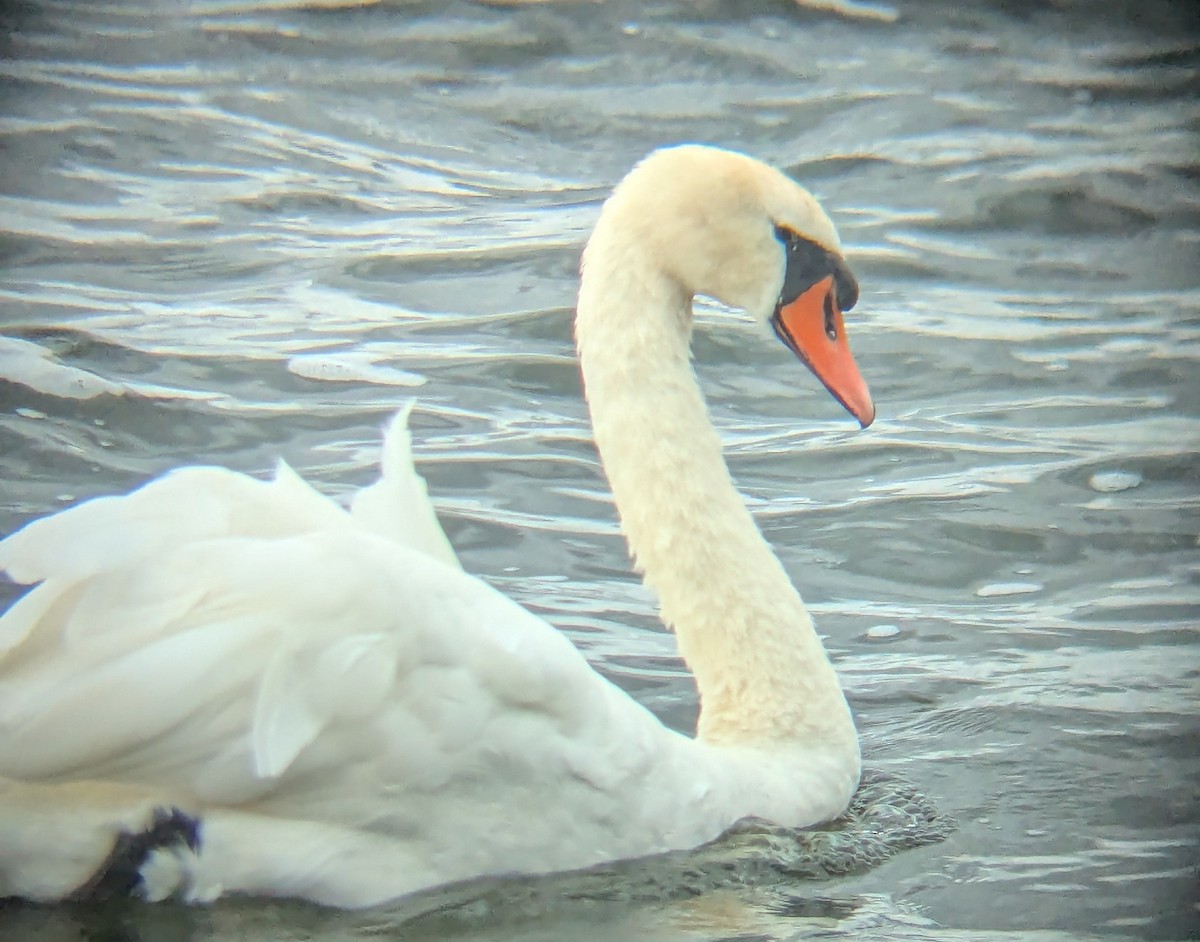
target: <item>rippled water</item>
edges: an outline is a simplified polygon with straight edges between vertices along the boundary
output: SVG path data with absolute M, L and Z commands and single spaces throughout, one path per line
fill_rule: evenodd
M 905 775 L 959 822 L 950 838 L 856 875 L 659 900 L 582 901 L 536 880 L 512 908 L 493 901 L 441 921 L 336 916 L 296 906 L 257 903 L 127 914 L 143 937 L 594 939 L 842 938 L 913 939 L 1108 937 L 1183 938 L 1196 931 L 1200 834 L 1197 611 L 1200 577 L 1200 193 L 1198 16 L 1182 3 L 903 3 L 818 12 L 782 2 L 484 4 L 113 0 L 9 5 L 0 97 L 0 318 L 0 533 L 79 498 L 122 490 L 169 466 L 210 461 L 259 473 L 281 456 L 334 495 L 370 480 L 380 424 L 397 403 L 415 395 L 417 453 L 463 563 L 566 630 L 598 666 L 671 722 L 686 728 L 694 714 L 694 693 L 647 593 L 632 579 L 591 443 L 569 337 L 576 262 L 603 195 L 635 159 L 657 144 L 696 139 L 743 149 L 784 167 L 817 192 L 837 221 L 864 292 L 848 326 L 881 414 L 861 433 L 784 349 L 730 314 L 702 307 L 698 367 L 742 490 L 818 618 L 859 719 L 868 766 Z M 0 912 L 10 928 L 99 935 L 113 928 L 84 913 Z

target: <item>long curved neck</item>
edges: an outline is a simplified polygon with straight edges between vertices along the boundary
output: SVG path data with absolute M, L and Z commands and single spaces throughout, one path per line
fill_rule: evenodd
M 732 482 L 690 363 L 691 294 L 645 261 L 646 254 L 614 237 L 602 220 L 586 254 L 576 322 L 577 342 L 596 441 L 635 562 L 659 597 L 663 620 L 676 631 L 680 650 L 694 674 L 702 700 L 698 736 L 710 743 L 840 744 L 856 734 L 841 689 L 801 599 L 751 517 Z

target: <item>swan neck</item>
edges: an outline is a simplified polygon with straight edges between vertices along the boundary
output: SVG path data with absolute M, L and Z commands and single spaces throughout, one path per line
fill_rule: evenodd
M 696 678 L 702 705 L 698 733 L 706 741 L 744 744 L 763 741 L 850 746 L 856 742 L 853 725 L 835 675 L 798 593 L 763 537 L 732 482 L 690 362 L 691 294 L 628 246 L 610 245 L 599 228 L 585 258 L 576 325 L 580 362 L 598 448 L 636 566 L 659 597 L 663 620 L 676 631 L 680 650 Z

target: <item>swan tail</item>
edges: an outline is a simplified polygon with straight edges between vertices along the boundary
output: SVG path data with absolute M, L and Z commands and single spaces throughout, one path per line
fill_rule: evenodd
M 412 454 L 412 440 L 408 424 L 414 403 L 410 402 L 399 410 L 385 430 L 383 448 L 381 477 L 376 483 L 355 494 L 350 513 L 361 527 L 400 543 L 457 569 L 462 569 L 458 559 L 438 520 L 428 494 L 426 482 L 416 471 Z

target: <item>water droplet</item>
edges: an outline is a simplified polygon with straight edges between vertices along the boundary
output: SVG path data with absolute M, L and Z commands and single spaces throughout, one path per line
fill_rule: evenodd
M 38 410 L 24 407 L 19 407 L 15 410 L 16 414 L 22 417 L 32 419 L 43 419 L 48 418 L 46 414 Z
M 1142 476 L 1136 472 L 1116 471 L 1104 471 L 1093 474 L 1089 480 L 1089 486 L 1097 492 L 1108 493 L 1123 491 L 1137 487 L 1142 483 Z
M 871 627 L 867 629 L 866 636 L 869 640 L 883 640 L 892 638 L 900 634 L 900 629 L 897 625 L 891 624 L 879 624 Z
M 982 586 L 976 590 L 975 595 L 982 598 L 1029 594 L 1039 592 L 1044 589 L 1044 584 L 1029 582 L 1012 582 L 1010 583 L 993 583 Z

